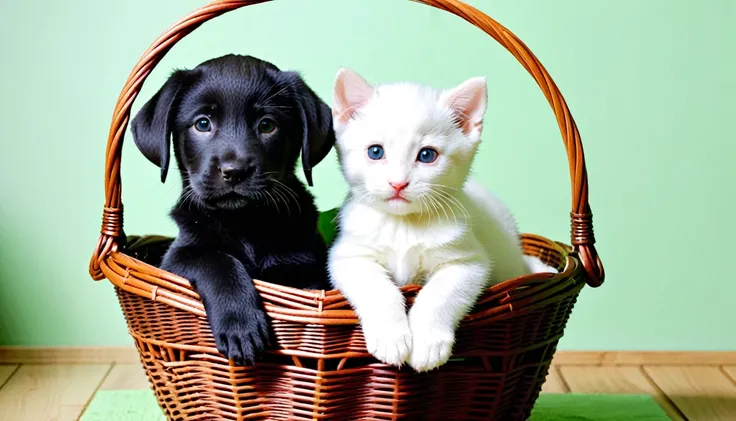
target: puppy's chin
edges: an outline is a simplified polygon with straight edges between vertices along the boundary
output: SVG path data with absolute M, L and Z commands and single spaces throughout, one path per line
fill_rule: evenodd
M 215 209 L 229 211 L 235 211 L 247 208 L 267 208 L 270 203 L 266 199 L 269 193 L 262 193 L 262 189 L 256 188 L 251 188 L 242 190 L 220 193 L 214 193 L 208 196 L 204 201 L 205 205 L 210 208 Z
M 213 185 L 206 182 L 194 181 L 190 184 L 191 190 L 190 198 L 207 208 L 212 210 L 237 211 L 249 208 L 267 208 L 271 202 L 275 201 L 274 195 L 268 193 L 268 185 L 262 180 L 255 179 L 243 183 L 233 187 L 224 185 Z
M 229 210 L 233 211 L 242 209 L 248 206 L 250 200 L 246 197 L 237 193 L 233 193 L 210 199 L 205 202 L 209 207 L 222 210 Z

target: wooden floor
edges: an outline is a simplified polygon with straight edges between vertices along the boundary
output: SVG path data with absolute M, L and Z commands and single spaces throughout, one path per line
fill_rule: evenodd
M 609 394 L 642 393 L 651 394 L 670 416 L 674 420 L 709 421 L 736 421 L 736 366 L 699 365 L 605 366 L 579 365 L 554 365 L 542 392 L 549 393 L 602 393 Z M 150 387 L 138 364 L 45 364 L 22 364 L 18 365 L 0 365 L 0 421 L 75 421 L 80 417 L 96 390 L 137 389 Z

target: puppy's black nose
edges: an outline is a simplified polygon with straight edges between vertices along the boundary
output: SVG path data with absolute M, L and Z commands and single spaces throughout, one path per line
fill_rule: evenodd
M 249 175 L 250 171 L 250 167 L 246 167 L 240 166 L 233 164 L 228 163 L 221 165 L 220 170 L 221 176 L 224 181 L 230 184 L 236 184 L 246 179 Z

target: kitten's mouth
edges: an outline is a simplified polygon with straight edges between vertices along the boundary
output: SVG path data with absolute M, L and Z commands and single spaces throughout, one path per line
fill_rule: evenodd
M 410 201 L 402 196 L 398 194 L 397 194 L 385 200 L 388 202 L 397 202 L 410 203 Z

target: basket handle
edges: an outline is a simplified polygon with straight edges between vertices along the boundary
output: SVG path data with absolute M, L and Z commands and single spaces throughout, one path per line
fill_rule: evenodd
M 583 150 L 579 132 L 563 97 L 549 74 L 525 44 L 503 26 L 477 9 L 458 0 L 410 0 L 415 2 L 431 6 L 454 14 L 486 32 L 511 53 L 533 77 L 543 92 L 555 114 L 567 152 L 572 187 L 571 242 L 583 265 L 589 286 L 597 287 L 603 283 L 605 275 L 603 267 L 594 245 L 592 214 L 588 201 L 588 182 Z M 205 22 L 227 12 L 246 6 L 267 2 L 273 0 L 216 0 L 184 17 L 166 30 L 144 53 L 130 74 L 116 103 L 107 142 L 105 174 L 105 192 L 106 196 L 101 233 L 91 260 L 89 270 L 92 277 L 98 280 L 104 278 L 99 265 L 113 251 L 117 250 L 117 243 L 123 233 L 123 206 L 121 200 L 121 174 L 120 169 L 123 138 L 129 122 L 132 105 L 147 77 L 158 63 L 175 44 Z

